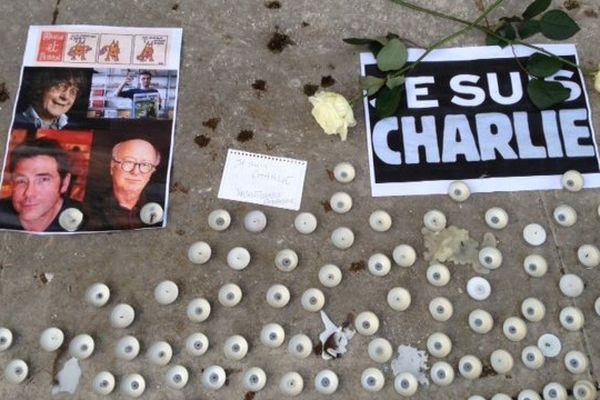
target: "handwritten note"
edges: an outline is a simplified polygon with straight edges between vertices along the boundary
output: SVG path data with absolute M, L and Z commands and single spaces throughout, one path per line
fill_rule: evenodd
M 226 160 L 218 195 L 219 198 L 299 211 L 301 203 L 303 188 L 307 165 L 306 161 L 247 152 L 229 149 Z

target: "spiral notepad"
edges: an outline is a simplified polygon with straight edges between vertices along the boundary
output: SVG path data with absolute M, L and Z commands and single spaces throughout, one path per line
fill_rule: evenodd
M 301 203 L 303 188 L 307 165 L 306 161 L 229 149 L 226 160 L 218 195 L 219 198 L 293 210 L 299 210 Z

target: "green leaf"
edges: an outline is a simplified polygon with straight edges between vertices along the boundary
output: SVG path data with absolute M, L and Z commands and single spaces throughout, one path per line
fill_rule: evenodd
M 540 32 L 541 28 L 539 21 L 535 20 L 529 20 L 519 26 L 518 31 L 519 35 L 521 39 L 526 39 Z
M 507 40 L 512 41 L 516 38 L 516 33 L 514 28 L 511 24 L 507 24 L 503 29 L 502 32 L 502 36 L 507 39 Z
M 372 43 L 373 42 L 377 42 L 376 40 L 368 38 L 343 38 L 342 40 L 346 43 L 353 45 L 368 45 Z
M 560 10 L 552 10 L 545 13 L 540 20 L 541 32 L 546 37 L 553 40 L 564 40 L 571 37 L 581 29 L 574 20 L 566 13 Z
M 368 76 L 364 77 L 361 77 L 361 88 L 367 91 L 367 95 L 370 96 L 378 92 L 384 85 L 386 81 L 384 78 L 380 78 L 373 76 Z
M 345 43 L 353 45 L 367 45 L 369 49 L 373 54 L 377 54 L 383 46 L 378 39 L 362 38 L 346 38 L 342 39 Z
M 406 48 L 402 42 L 398 39 L 391 39 L 379 52 L 376 57 L 378 68 L 382 71 L 391 71 L 400 69 L 407 61 L 408 53 Z
M 403 75 L 396 76 L 388 75 L 387 79 L 386 80 L 386 86 L 390 89 L 403 85 L 405 81 L 405 76 Z
M 403 86 L 398 86 L 390 90 L 388 87 L 383 87 L 377 96 L 376 103 L 375 111 L 376 115 L 380 118 L 385 118 L 390 116 L 394 114 L 397 110 L 399 106 L 400 102 L 402 96 Z
M 530 80 L 527 86 L 527 92 L 531 101 L 541 110 L 549 108 L 562 102 L 568 98 L 571 92 L 558 82 L 550 82 L 535 78 Z
M 493 31 L 496 35 L 496 36 L 489 34 L 486 37 L 486 44 L 492 46 L 497 45 L 503 48 L 510 44 L 510 40 L 514 40 L 515 36 L 515 32 L 513 27 L 509 23 L 502 21 L 495 27 Z
M 369 51 L 375 55 L 377 55 L 379 52 L 383 47 L 379 42 L 375 41 L 368 45 Z
M 384 36 L 380 36 L 373 39 L 383 47 L 387 45 L 389 42 L 388 38 Z
M 540 14 L 546 10 L 551 4 L 551 0 L 536 0 L 529 5 L 522 15 L 525 20 L 528 20 Z
M 527 64 L 527 71 L 532 75 L 538 78 L 544 78 L 552 75 L 560 69 L 562 65 L 562 61 L 561 61 L 555 57 L 553 57 L 540 53 L 535 53 L 528 59 Z
M 502 47 L 502 48 L 506 47 L 509 43 L 504 39 L 499 38 L 495 36 L 488 34 L 486 37 L 486 44 L 490 46 L 494 46 L 495 45 Z M 497 33 L 497 34 L 501 35 L 498 33 Z
M 500 20 L 501 21 L 508 23 L 518 22 L 522 22 L 523 20 L 520 18 L 516 16 L 511 16 L 513 17 L 501 17 Z

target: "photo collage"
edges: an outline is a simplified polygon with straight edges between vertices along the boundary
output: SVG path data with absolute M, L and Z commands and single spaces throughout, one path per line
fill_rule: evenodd
M 66 41 L 59 46 L 64 54 L 63 60 L 52 59 L 52 66 L 45 66 L 40 60 L 48 44 L 42 32 L 35 66 L 24 63 L 19 91 L 5 156 L 0 189 L 0 229 L 23 231 L 32 233 L 89 232 L 124 230 L 166 226 L 168 183 L 171 161 L 178 76 L 178 69 L 152 68 L 152 63 L 139 67 L 132 61 L 143 62 L 145 54 L 132 54 L 128 64 L 103 67 L 98 61 L 112 61 L 104 55 L 112 49 L 86 44 L 90 37 L 100 41 L 103 35 L 64 35 Z M 85 54 L 92 65 L 82 65 L 82 54 L 90 51 L 94 47 L 97 55 Z M 124 42 L 113 39 L 110 43 L 118 47 Z

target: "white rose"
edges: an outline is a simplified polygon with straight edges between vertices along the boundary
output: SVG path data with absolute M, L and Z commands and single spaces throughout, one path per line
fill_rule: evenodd
M 600 65 L 599 63 L 598 70 L 595 75 L 594 87 L 596 91 L 600 93 Z
M 308 98 L 309 102 L 313 105 L 312 114 L 315 119 L 326 134 L 339 134 L 342 141 L 346 140 L 348 127 L 352 127 L 356 125 L 352 109 L 349 103 L 342 95 L 332 92 L 321 91 Z

